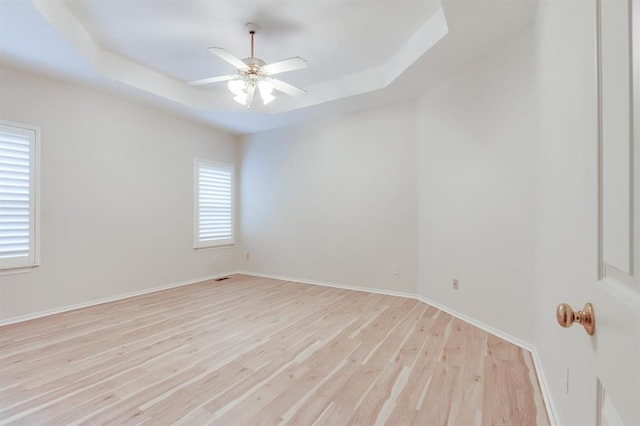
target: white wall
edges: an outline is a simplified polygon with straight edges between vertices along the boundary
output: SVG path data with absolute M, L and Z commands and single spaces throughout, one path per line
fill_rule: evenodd
M 0 67 L 0 119 L 31 124 L 41 128 L 41 266 L 27 273 L 0 276 L 0 321 L 89 301 L 228 272 L 236 269 L 236 249 L 225 249 L 202 251 L 193 251 L 193 158 L 198 157 L 236 163 L 237 149 L 232 136 L 151 108 L 138 105 L 85 88 L 40 77 L 6 67 Z
M 343 284 L 414 293 L 416 280 L 416 235 L 417 211 L 415 165 L 415 108 L 413 103 L 402 103 L 329 120 L 266 132 L 247 137 L 243 144 L 241 184 L 241 224 L 244 250 L 250 253 L 250 259 L 244 263 L 244 270 L 258 273 Z M 393 265 L 399 265 L 400 275 L 393 276 Z
M 533 259 L 536 132 L 536 110 L 532 61 L 533 46 L 531 30 L 527 30 L 513 40 L 465 68 L 419 100 L 417 109 L 418 133 L 417 149 L 419 213 L 419 293 L 423 296 L 527 342 L 532 340 L 532 323 L 528 319 L 533 313 Z M 459 279 L 459 291 L 452 290 L 452 278 Z

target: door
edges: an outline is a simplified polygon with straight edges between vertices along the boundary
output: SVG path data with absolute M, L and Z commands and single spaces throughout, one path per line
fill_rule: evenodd
M 593 303 L 596 321 L 595 332 L 592 338 L 594 369 L 598 388 L 596 425 L 640 425 L 640 168 L 640 115 L 640 69 L 638 65 L 640 44 L 640 0 L 597 0 L 597 17 L 599 137 L 600 152 L 599 201 L 600 213 L 598 277 L 588 287 L 586 295 Z

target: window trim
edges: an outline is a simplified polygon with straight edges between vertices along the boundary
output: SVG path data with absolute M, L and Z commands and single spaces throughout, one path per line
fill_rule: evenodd
M 201 158 L 194 158 L 194 207 L 193 248 L 197 250 L 204 249 L 218 248 L 231 246 L 235 244 L 235 217 L 236 195 L 236 187 L 235 166 L 231 163 L 209 160 Z M 199 193 L 199 171 L 201 166 L 223 169 L 229 170 L 231 175 L 231 212 L 230 216 L 231 222 L 231 238 L 222 240 L 200 240 L 199 235 L 200 220 L 199 215 L 199 206 L 200 202 Z
M 33 238 L 30 243 L 28 260 L 24 263 L 4 261 L 0 260 L 0 275 L 9 274 L 28 270 L 32 268 L 40 266 L 40 250 L 41 246 L 40 237 L 40 190 L 41 186 L 40 182 L 41 142 L 41 128 L 33 125 L 4 120 L 0 120 L 0 125 L 15 128 L 27 132 L 33 132 L 30 172 L 33 174 L 30 177 L 30 192 L 32 193 L 30 209 L 33 215 L 30 222 L 30 226 L 33 230 Z

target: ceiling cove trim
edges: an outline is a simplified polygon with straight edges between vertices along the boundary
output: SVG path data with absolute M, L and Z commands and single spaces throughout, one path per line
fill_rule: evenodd
M 196 109 L 224 111 L 237 110 L 231 103 L 228 93 L 207 91 L 189 86 L 186 82 L 182 82 L 101 47 L 83 25 L 63 2 L 55 2 L 48 0 L 34 0 L 35 7 L 73 46 L 97 71 L 109 78 L 161 97 Z M 308 95 L 299 99 L 282 99 L 278 104 L 264 111 L 271 113 L 283 113 L 385 88 L 400 76 L 416 61 L 448 34 L 448 25 L 442 6 L 437 10 L 395 54 L 385 63 L 379 66 L 354 73 L 308 87 Z
M 303 106 L 309 106 L 369 92 L 385 88 L 399 77 L 416 61 L 425 54 L 442 39 L 448 34 L 448 26 L 443 9 L 440 7 L 416 32 L 401 49 L 384 64 L 380 66 L 348 75 L 310 87 L 309 92 L 315 95 L 302 99 Z
M 190 89 L 186 84 L 171 78 L 119 55 L 113 53 L 100 47 L 86 29 L 64 3 L 45 0 L 35 0 L 34 4 L 37 9 L 73 46 L 97 71 L 108 77 L 126 84 L 177 102 L 201 109 L 207 109 L 212 107 L 207 95 L 203 92 L 199 93 Z

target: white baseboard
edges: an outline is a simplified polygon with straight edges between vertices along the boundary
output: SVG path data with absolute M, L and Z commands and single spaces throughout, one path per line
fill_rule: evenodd
M 427 304 L 435 307 L 486 332 L 500 338 L 525 350 L 531 352 L 533 351 L 534 346 L 527 342 L 514 336 L 504 332 L 494 327 L 479 321 L 460 312 L 420 295 L 414 295 L 413 297 Z
M 283 276 L 250 272 L 242 272 L 242 271 L 237 274 L 280 280 L 305 284 L 318 285 L 320 286 L 337 288 L 356 291 L 360 291 L 379 294 L 412 298 L 416 298 L 415 294 L 395 291 L 349 285 L 345 284 L 335 283 L 299 278 L 295 278 Z
M 441 310 L 486 332 L 511 343 L 531 353 L 535 368 L 535 373 L 539 382 L 544 403 L 551 426 L 556 426 L 555 410 L 551 400 L 548 386 L 543 373 L 542 365 L 535 346 L 525 341 L 461 313 L 455 310 L 420 295 L 413 293 L 400 292 L 367 287 L 354 286 L 336 283 L 327 282 L 291 277 L 257 273 L 244 271 L 237 273 L 252 276 L 261 277 L 314 285 L 366 292 L 385 295 L 397 296 L 415 299 Z
M 526 350 L 532 352 L 533 346 L 527 342 L 499 330 L 493 327 L 478 321 L 455 310 L 420 295 L 414 293 L 402 292 L 366 287 L 355 286 L 343 284 L 312 280 L 267 274 L 248 272 L 239 272 L 240 274 L 295 282 L 299 283 L 317 285 L 357 291 L 361 291 L 378 294 L 404 297 L 418 300 L 441 310 L 455 317 Z
M 3 326 L 39 318 L 78 309 L 115 301 L 169 289 L 197 283 L 204 281 L 215 279 L 234 274 L 234 273 L 221 274 L 212 276 L 207 276 L 198 278 L 145 289 L 109 297 L 89 301 L 48 310 L 26 315 L 0 320 L 0 327 Z
M 536 348 L 533 349 L 535 350 L 531 351 L 538 380 L 541 390 L 542 395 L 545 405 L 551 426 L 557 426 L 558 422 L 555 413 L 557 412 L 550 393 L 549 387 L 547 382 L 544 378 L 545 376 L 543 366 Z

